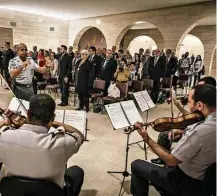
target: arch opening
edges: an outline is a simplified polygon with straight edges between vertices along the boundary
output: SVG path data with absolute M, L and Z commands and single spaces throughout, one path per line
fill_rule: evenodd
M 85 27 L 78 33 L 74 41 L 73 47 L 78 50 L 87 49 L 91 46 L 95 46 L 97 48 L 106 48 L 107 46 L 106 40 L 104 35 L 98 28 L 94 27 Z
M 128 51 L 129 49 L 130 54 L 134 54 L 139 51 L 140 48 L 149 49 L 151 51 L 157 49 L 157 46 L 155 42 L 151 37 L 143 35 L 144 36 L 139 36 L 133 39 L 130 43 L 127 49 Z
M 181 55 L 185 53 L 185 52 L 189 52 L 189 54 L 190 56 L 194 54 L 195 56 L 197 55 L 201 55 L 202 59 L 204 59 L 204 46 L 201 40 L 197 37 L 193 35 L 189 34 L 187 34 L 183 40 L 180 46 L 179 54 L 178 57 L 181 58 Z

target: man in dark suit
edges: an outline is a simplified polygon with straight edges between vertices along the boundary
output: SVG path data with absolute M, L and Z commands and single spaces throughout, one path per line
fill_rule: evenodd
M 10 44 L 9 42 L 5 42 L 4 48 L 3 59 L 3 66 L 4 76 L 6 81 L 9 82 L 10 78 L 10 75 L 8 70 L 9 62 L 9 61 L 15 57 L 13 50 L 10 49 Z
M 62 95 L 61 99 L 61 103 L 57 105 L 61 106 L 65 106 L 68 105 L 69 89 L 69 82 L 71 79 L 72 64 L 72 60 L 70 56 L 67 53 L 67 47 L 65 45 L 61 45 L 61 54 L 59 58 L 59 63 L 58 78 L 60 86 L 61 93 Z
M 38 55 L 37 46 L 33 46 L 33 57 L 32 55 L 33 60 L 37 63 Z
M 92 69 L 91 69 L 89 81 L 89 87 L 90 91 L 91 91 L 93 87 L 93 83 L 96 78 L 99 78 L 99 76 L 101 65 L 102 58 L 96 54 L 96 48 L 94 46 L 90 46 L 88 52 L 89 50 L 89 58 L 88 60 L 91 64 Z
M 151 96 L 154 103 L 156 103 L 158 98 L 159 90 L 161 81 L 162 81 L 165 76 L 166 72 L 166 59 L 163 57 L 159 55 L 161 55 L 161 51 L 158 49 L 156 50 L 155 51 L 155 56 L 150 59 L 150 64 L 149 69 L 150 79 L 154 80 L 153 81 L 153 85 L 152 94 Z
M 112 51 L 111 50 L 107 50 L 106 57 L 106 59 L 102 61 L 100 74 L 100 78 L 103 80 L 105 80 L 105 87 L 104 96 L 107 96 L 108 94 L 108 88 L 110 84 L 110 82 L 114 80 L 114 73 L 116 72 L 117 66 L 117 61 L 113 59 L 112 55 Z
M 164 77 L 171 77 L 171 75 L 174 75 L 176 71 L 177 67 L 177 63 L 175 58 L 173 57 L 172 56 L 171 51 L 169 48 L 166 52 L 166 67 L 167 71 L 166 72 L 166 76 Z

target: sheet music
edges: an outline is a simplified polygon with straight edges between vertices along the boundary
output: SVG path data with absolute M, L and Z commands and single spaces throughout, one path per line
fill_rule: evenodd
M 64 124 L 66 124 L 74 127 L 80 131 L 84 136 L 86 139 L 86 121 L 87 115 L 85 111 L 66 110 L 65 111 L 65 115 Z
M 143 121 L 133 101 L 131 100 L 129 101 L 127 101 L 121 102 L 121 104 L 126 116 L 127 116 L 127 118 L 131 125 L 133 125 L 137 122 L 143 122 Z
M 146 101 L 141 92 L 137 92 L 132 94 L 134 95 L 134 96 L 142 112 L 143 112 L 149 109 L 149 107 Z
M 13 97 L 8 107 L 8 109 L 16 112 L 21 112 L 21 115 L 26 116 L 27 116 L 26 112 L 22 106 L 17 99 L 18 98 Z M 27 111 L 29 108 L 29 102 L 21 99 L 20 100 L 26 109 Z
M 155 105 L 152 100 L 147 91 L 146 89 L 145 91 L 141 91 L 141 92 L 145 99 L 150 109 L 151 108 L 155 107 Z
M 111 104 L 105 105 L 105 107 L 110 118 L 113 126 L 115 128 L 113 129 L 118 129 L 130 126 L 130 125 L 127 120 L 125 115 L 120 104 L 121 103 L 115 103 Z
M 65 111 L 63 110 L 55 110 L 55 116 L 56 114 L 55 119 L 56 122 L 64 123 L 64 115 Z

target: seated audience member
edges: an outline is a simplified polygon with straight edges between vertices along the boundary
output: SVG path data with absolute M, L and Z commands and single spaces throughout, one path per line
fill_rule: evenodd
M 129 68 L 127 66 L 127 61 L 124 59 L 122 59 L 118 68 L 114 75 L 114 77 L 116 81 L 116 82 L 120 82 L 124 83 L 128 82 L 130 74 Z
M 17 130 L 9 129 L 1 133 L 0 138 L 0 158 L 6 169 L 9 176 L 18 176 L 35 179 L 52 181 L 62 188 L 64 187 L 64 182 L 71 185 L 70 192 L 71 192 L 70 196 L 78 196 L 83 183 L 84 173 L 82 169 L 77 166 L 73 166 L 66 169 L 66 165 L 68 160 L 73 154 L 77 153 L 84 140 L 83 134 L 75 128 L 55 121 L 55 107 L 56 105 L 53 99 L 47 94 L 41 94 L 35 95 L 30 99 L 29 109 L 27 113 L 27 117 L 28 123 L 22 125 Z M 9 125 L 9 120 L 0 121 L 0 128 Z M 49 129 L 53 126 L 53 130 Z
M 174 130 L 174 136 L 181 138 L 171 153 L 166 150 L 152 140 L 149 135 L 146 129 L 142 128 L 140 124 L 136 124 L 139 133 L 150 149 L 164 161 L 169 167 L 164 167 L 164 168 L 142 160 L 137 160 L 132 163 L 131 169 L 132 173 L 131 184 L 131 192 L 133 196 L 148 196 L 149 188 L 150 183 L 167 196 L 172 195 L 193 196 L 202 196 L 206 195 L 204 192 L 204 180 L 205 174 L 209 166 L 213 165 L 216 161 L 216 87 L 206 84 L 195 86 L 190 92 L 188 98 L 188 105 L 191 112 L 199 111 L 204 116 L 205 120 L 188 126 L 185 130 Z
M 163 132 L 158 135 L 158 139 L 157 143 L 169 151 L 170 151 L 172 143 L 169 137 L 170 131 L 165 131 L 167 132 Z M 215 78 L 208 76 L 199 80 L 199 85 L 206 84 L 212 85 L 212 86 L 216 87 L 216 82 Z M 178 100 L 174 99 L 173 101 L 175 105 L 183 115 L 189 114 L 190 112 L 184 108 Z M 164 161 L 162 159 L 158 158 L 154 159 L 153 159 L 150 161 L 156 164 L 164 164 Z M 177 141 L 177 139 L 173 141 Z

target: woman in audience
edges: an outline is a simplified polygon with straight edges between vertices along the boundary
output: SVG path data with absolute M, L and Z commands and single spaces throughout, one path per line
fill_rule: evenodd
M 135 61 L 136 71 L 138 76 L 138 80 L 142 79 L 141 78 L 141 74 L 142 68 L 143 67 L 142 63 L 140 59 L 141 59 L 139 54 L 137 52 L 135 55 Z
M 200 80 L 204 65 L 202 60 L 201 55 L 197 55 L 196 59 L 193 65 L 194 82 L 194 87 L 198 82 L 198 80 Z
M 129 68 L 127 67 L 127 63 L 126 59 L 123 58 L 120 62 L 120 64 L 117 70 L 114 75 L 114 77 L 117 83 L 118 82 L 124 83 L 128 82 L 130 74 Z
M 126 53 L 125 58 L 127 62 L 128 66 L 132 61 L 132 55 L 131 57 L 130 53 Z
M 75 80 L 76 92 L 78 93 L 79 103 L 79 107 L 75 110 L 83 110 L 85 106 L 85 111 L 88 112 L 89 110 L 89 102 L 88 83 L 91 69 L 92 69 L 90 61 L 88 60 L 88 56 L 89 54 L 87 50 L 82 50 L 81 53 L 81 59 L 76 63 L 75 70 Z
M 55 53 L 53 52 L 51 52 L 50 55 L 51 66 L 50 67 L 50 84 L 57 84 L 57 79 L 58 75 L 57 77 L 58 67 L 58 61 L 55 57 Z

